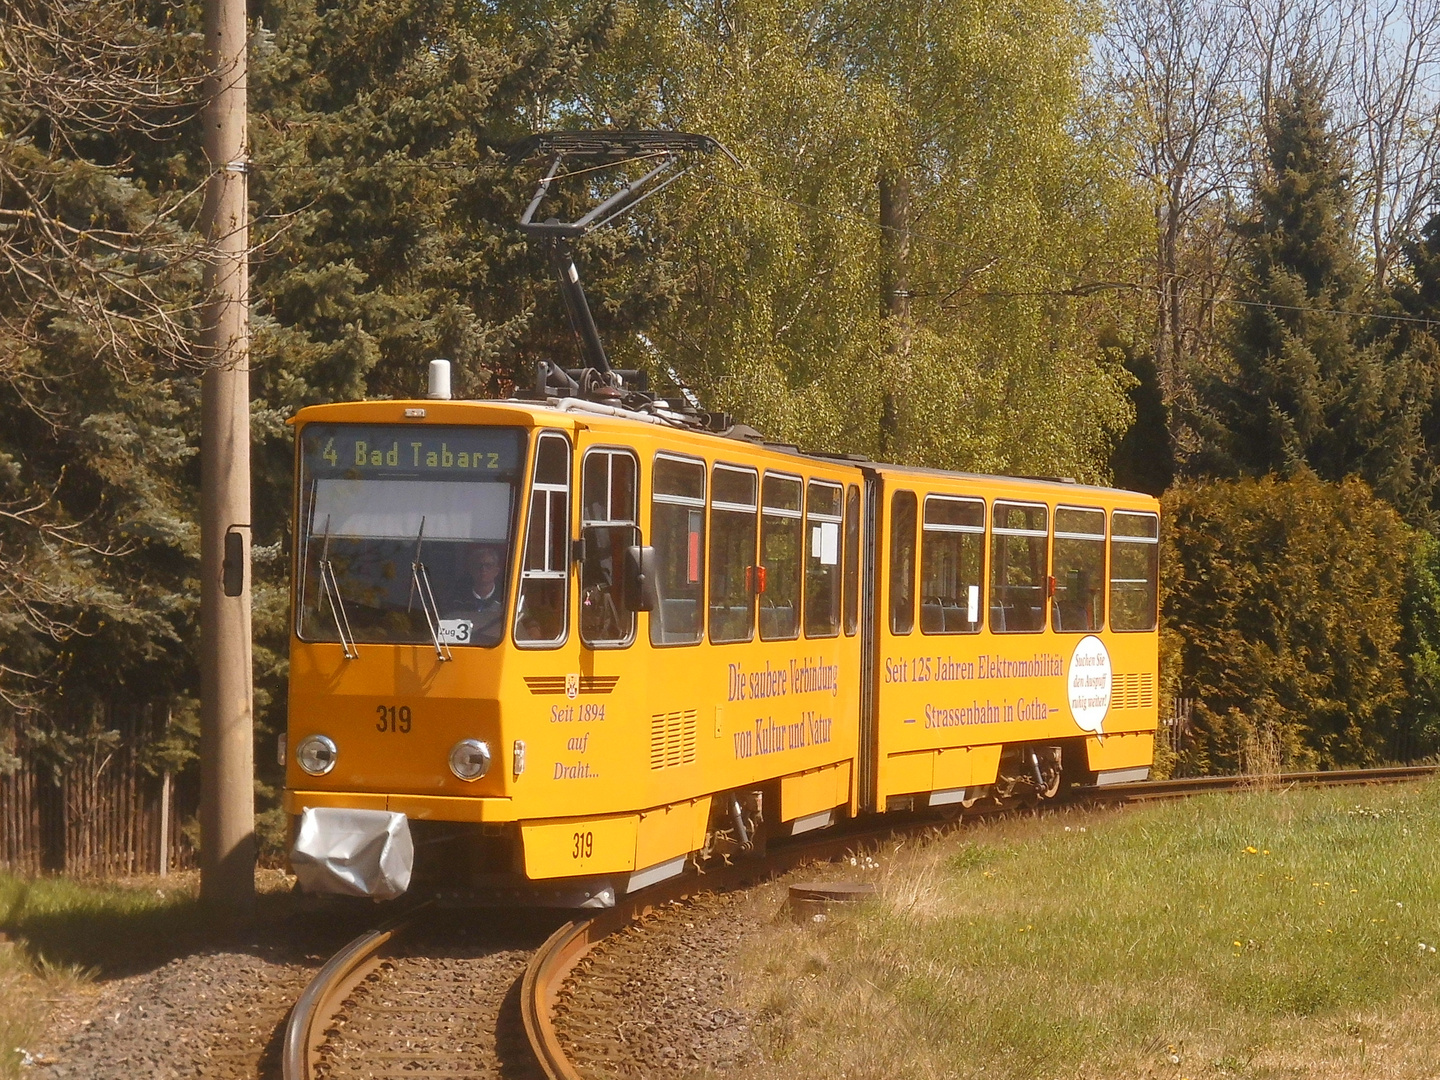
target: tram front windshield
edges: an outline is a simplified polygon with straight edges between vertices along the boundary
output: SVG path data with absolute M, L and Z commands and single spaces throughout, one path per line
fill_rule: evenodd
M 518 485 L 523 469 L 525 434 L 521 429 L 486 427 L 308 424 L 300 433 L 301 482 L 298 633 L 304 640 L 351 643 L 405 643 L 444 646 L 493 646 L 502 639 L 512 559 Z

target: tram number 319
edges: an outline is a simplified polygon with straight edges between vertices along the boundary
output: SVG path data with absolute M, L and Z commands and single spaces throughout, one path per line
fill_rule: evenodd
M 592 832 L 587 831 L 581 832 L 576 831 L 573 836 L 572 858 L 576 860 L 590 858 L 593 854 L 594 840 Z
M 376 711 L 377 716 L 376 729 L 381 732 L 396 732 L 407 735 L 411 730 L 412 722 L 412 714 L 409 706 L 401 705 L 398 709 L 394 706 L 378 705 Z

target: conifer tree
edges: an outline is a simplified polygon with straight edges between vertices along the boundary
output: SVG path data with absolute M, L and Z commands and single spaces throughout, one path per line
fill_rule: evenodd
M 127 0 L 73 4 L 50 0 L 15 0 L 0 6 L 0 703 L 23 706 L 100 698 L 116 703 L 147 703 L 185 688 L 193 674 L 186 642 L 194 637 L 193 564 L 197 543 L 187 471 L 193 465 L 196 371 L 186 357 L 199 276 L 194 237 L 184 226 L 187 185 L 165 174 L 177 131 L 193 108 L 196 85 L 188 37 L 145 17 Z
M 1434 627 L 1407 628 L 1407 596 L 1434 595 L 1432 553 L 1415 549 L 1415 533 L 1357 479 L 1330 484 L 1302 471 L 1294 477 L 1176 484 L 1164 497 L 1165 619 L 1180 643 L 1178 681 L 1181 693 L 1195 699 L 1194 728 L 1180 765 L 1191 774 L 1244 770 L 1258 743 L 1268 743 L 1282 769 L 1365 767 L 1428 747 L 1415 738 L 1433 739 L 1433 733 L 1412 731 L 1416 701 L 1407 683 L 1417 671 L 1415 651 L 1434 652 Z M 1418 572 L 1426 582 L 1406 581 Z
M 1397 355 L 1429 372 L 1436 386 L 1440 389 L 1440 213 L 1436 213 L 1424 226 L 1419 237 L 1412 238 L 1402 246 L 1400 271 L 1391 287 L 1390 310 L 1411 320 L 1422 319 L 1424 323 L 1397 320 L 1394 329 L 1394 348 Z M 1427 451 L 1423 467 L 1429 471 L 1433 485 L 1436 472 L 1440 469 L 1440 393 L 1432 397 L 1422 422 L 1422 432 Z M 1440 493 L 1432 486 L 1430 525 L 1433 529 L 1440 515 Z
M 1233 381 L 1210 388 L 1225 430 L 1226 468 L 1250 474 L 1312 472 L 1329 481 L 1358 475 L 1413 522 L 1426 520 L 1433 481 L 1423 466 L 1425 450 L 1420 426 L 1432 393 L 1428 370 L 1412 353 L 1396 352 L 1393 341 L 1366 314 L 1373 309 L 1366 270 L 1353 239 L 1353 212 L 1345 147 L 1333 127 L 1320 81 L 1312 71 L 1301 66 L 1291 74 L 1267 131 L 1265 168 L 1253 191 L 1253 217 L 1240 227 L 1244 261 L 1237 296 L 1245 305 L 1234 324 L 1231 348 L 1235 366 Z
M 1169 427 L 1169 410 L 1164 401 L 1154 357 L 1147 351 L 1141 352 L 1112 332 L 1102 336 L 1101 345 L 1122 357 L 1126 369 L 1136 380 L 1127 392 L 1135 413 L 1135 421 L 1116 444 L 1109 460 L 1115 486 L 1160 496 L 1171 485 L 1175 474 L 1175 455 Z

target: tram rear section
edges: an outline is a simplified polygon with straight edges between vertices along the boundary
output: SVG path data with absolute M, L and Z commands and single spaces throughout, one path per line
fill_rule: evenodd
M 297 416 L 297 504 L 285 806 L 295 822 L 293 862 L 307 890 L 386 897 L 412 889 L 519 903 L 596 907 L 660 880 L 858 815 L 971 805 L 979 799 L 1055 798 L 1068 785 L 1144 778 L 1151 760 L 1156 714 L 1158 505 L 1145 495 L 1065 483 L 953 474 L 805 455 L 785 447 L 674 426 L 660 409 L 639 412 L 578 399 L 530 402 L 383 401 L 312 407 Z

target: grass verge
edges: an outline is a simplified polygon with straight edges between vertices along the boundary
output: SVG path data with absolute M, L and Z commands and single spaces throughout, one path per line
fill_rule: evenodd
M 53 1002 L 71 993 L 102 971 L 118 971 L 164 944 L 173 948 L 199 921 L 192 882 L 136 880 L 124 885 L 83 883 L 59 877 L 30 879 L 0 873 L 0 931 L 11 940 L 0 946 L 0 1078 L 10 1080 L 27 1074 L 25 1054 L 34 1049 L 41 1036 Z
M 880 881 L 882 899 L 860 910 L 801 925 L 778 920 L 749 939 L 746 980 L 760 1040 L 777 1078 L 1051 1078 L 1350 1077 L 1372 1079 L 1434 1077 L 1440 1051 L 1440 782 L 1420 786 L 1251 793 L 1116 811 L 1078 811 L 972 826 L 926 843 L 910 843 L 843 872 Z
M 48 995 L 48 989 L 26 956 L 12 943 L 0 944 L 0 1077 L 8 1079 L 21 1076 L 24 1048 L 33 1047 L 42 1029 L 46 1013 L 45 999 Z
M 120 975 L 155 966 L 224 934 L 226 928 L 209 917 L 198 901 L 199 880 L 197 871 L 163 877 L 136 877 L 113 882 L 85 882 L 59 877 L 26 878 L 0 873 L 0 932 L 11 940 L 0 945 L 0 1080 L 27 1075 L 23 1056 L 37 1045 L 54 1002 L 73 994 L 94 977 Z M 275 871 L 260 871 L 257 875 L 263 918 L 288 911 L 285 875 Z
M 137 962 L 151 963 L 156 955 L 182 950 L 186 941 L 202 931 L 205 924 L 197 898 L 198 889 L 193 874 L 179 879 L 136 878 L 120 883 L 84 882 L 62 877 L 23 878 L 0 873 L 0 931 L 17 940 L 25 953 L 37 964 L 77 967 L 106 974 L 122 974 Z

